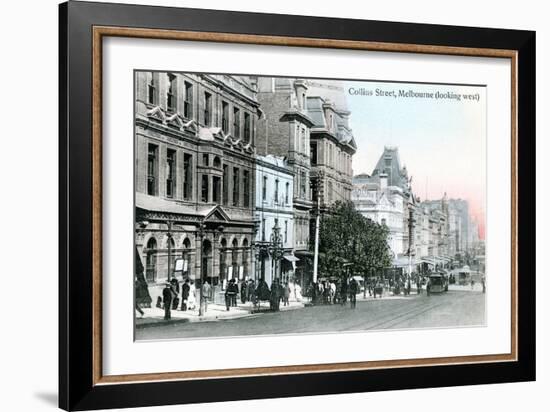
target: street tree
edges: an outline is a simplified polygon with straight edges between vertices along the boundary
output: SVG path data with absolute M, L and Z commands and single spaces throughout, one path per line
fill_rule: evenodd
M 362 275 L 366 281 L 368 274 L 377 269 L 391 266 L 391 257 L 388 242 L 389 230 L 385 225 L 381 225 L 361 215 L 355 208 L 353 202 L 335 202 L 323 217 L 320 225 L 319 244 L 319 264 L 321 273 L 332 276 L 343 277 L 347 274 L 346 267 L 352 268 L 353 273 Z

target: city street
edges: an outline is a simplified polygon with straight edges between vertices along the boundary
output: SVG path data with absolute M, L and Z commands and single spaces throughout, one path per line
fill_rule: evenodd
M 323 332 L 444 327 L 471 326 L 485 325 L 485 294 L 478 291 L 450 291 L 446 293 L 428 295 L 424 294 L 394 299 L 366 300 L 358 300 L 356 309 L 352 310 L 349 306 L 331 305 L 316 306 L 290 311 L 253 314 L 243 318 L 213 321 L 162 325 L 136 330 L 136 339 L 163 339 L 232 336 L 275 334 L 289 334 Z

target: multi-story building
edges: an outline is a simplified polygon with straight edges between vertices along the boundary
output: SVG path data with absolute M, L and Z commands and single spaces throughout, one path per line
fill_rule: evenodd
M 176 274 L 196 280 L 203 279 L 216 287 L 229 277 L 244 277 L 250 274 L 254 233 L 255 142 L 259 105 L 255 86 L 246 77 L 232 76 L 139 71 L 135 75 L 136 100 L 135 105 L 135 241 L 146 267 L 146 280 L 151 283 L 162 282 Z
M 276 78 L 258 77 L 252 79 L 258 86 L 258 100 L 264 115 L 260 121 L 257 134 L 256 147 L 258 154 L 270 154 L 286 157 L 294 176 L 293 210 L 294 218 L 294 252 L 299 259 L 296 267 L 303 273 L 312 270 L 306 263 L 311 261 L 310 240 L 314 217 L 312 212 L 318 199 L 312 197 L 319 195 L 322 212 L 336 200 L 350 200 L 352 175 L 351 160 L 356 150 L 356 146 L 349 124 L 350 113 L 347 108 L 344 89 L 338 82 L 305 80 L 288 78 Z
M 414 209 L 417 201 L 411 193 L 408 175 L 406 168 L 401 166 L 398 149 L 394 147 L 385 147 L 371 175 L 358 175 L 354 177 L 354 190 L 352 194 L 352 199 L 358 211 L 365 216 L 378 223 L 386 225 L 390 232 L 388 242 L 396 263 L 402 264 L 407 260 L 399 259 L 409 255 L 409 244 L 411 244 L 411 256 L 415 255 L 415 236 L 413 232 L 409 240 L 409 227 L 415 227 L 410 225 L 410 218 L 414 216 Z
M 308 261 L 309 251 L 310 230 L 309 225 L 312 206 L 310 183 L 310 130 L 313 123 L 306 110 L 308 86 L 304 80 L 285 78 L 277 78 L 259 77 L 252 80 L 258 84 L 258 97 L 263 115 L 258 126 L 256 143 L 257 153 L 261 155 L 269 154 L 286 158 L 288 166 L 293 174 L 293 191 L 292 196 L 294 233 L 293 238 L 293 246 L 294 252 L 299 259 L 298 267 L 302 272 L 308 270 L 305 266 Z
M 348 109 L 345 91 L 341 83 L 334 81 L 319 81 L 308 81 L 307 108 L 307 113 L 313 122 L 310 132 L 310 160 L 311 168 L 310 175 L 314 188 L 313 195 L 315 204 L 318 195 L 322 213 L 335 201 L 351 201 L 352 181 L 352 156 L 356 153 L 357 148 L 349 122 L 351 113 Z
M 351 197 L 357 210 L 364 216 L 379 224 L 387 226 L 389 230 L 389 235 L 388 244 L 395 258 L 402 255 L 407 250 L 403 248 L 404 242 L 406 219 L 404 213 L 404 205 L 406 198 L 404 197 L 402 188 L 395 186 L 388 186 L 388 179 L 386 174 L 381 173 L 378 181 L 373 181 L 369 175 L 363 174 L 354 176 L 353 181 L 354 188 Z
M 271 155 L 256 157 L 256 184 L 255 217 L 260 226 L 255 239 L 256 255 L 256 279 L 264 279 L 270 286 L 275 277 L 285 281 L 291 279 L 294 272 L 295 264 L 298 260 L 293 254 L 294 238 L 293 201 L 294 175 L 284 158 Z

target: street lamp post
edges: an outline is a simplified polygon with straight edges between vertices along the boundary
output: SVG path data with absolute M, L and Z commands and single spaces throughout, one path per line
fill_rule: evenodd
M 255 219 L 254 222 L 254 226 L 253 231 L 254 233 L 252 241 L 251 254 L 251 259 L 253 259 L 254 284 L 255 284 L 257 288 L 258 276 L 258 271 L 259 249 L 259 245 L 256 239 L 259 230 L 260 224 L 259 220 Z
M 171 281 L 172 274 L 171 273 L 171 250 L 172 230 L 172 221 L 168 220 L 167 223 L 168 229 L 167 233 L 168 253 L 167 277 L 168 281 Z
M 199 224 L 197 231 L 197 236 L 201 239 L 200 246 L 201 251 L 200 256 L 200 273 L 199 308 L 199 316 L 203 316 L 206 311 L 206 308 L 204 304 L 205 297 L 204 294 L 204 284 L 205 266 L 203 261 L 205 252 L 203 247 L 204 239 L 207 233 L 206 229 L 206 225 L 203 219 Z M 224 230 L 224 226 L 220 225 L 217 229 L 217 232 L 213 230 L 214 238 L 214 244 L 217 238 L 217 233 L 221 234 Z
M 278 261 L 281 257 L 283 253 L 283 246 L 280 233 L 280 229 L 277 222 L 273 228 L 270 240 L 270 244 L 269 249 L 270 253 L 274 260 L 274 274 L 272 282 L 276 276 L 277 278 Z

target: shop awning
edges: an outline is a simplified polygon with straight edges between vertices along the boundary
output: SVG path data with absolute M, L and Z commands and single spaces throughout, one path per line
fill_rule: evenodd
M 301 260 L 296 257 L 292 255 L 284 255 L 283 258 L 290 262 L 299 262 L 297 261 Z

